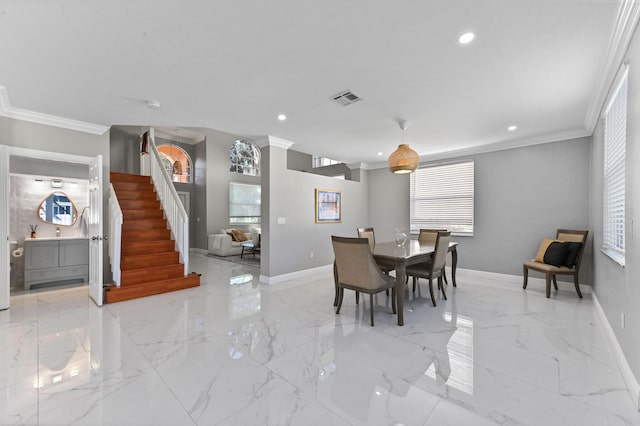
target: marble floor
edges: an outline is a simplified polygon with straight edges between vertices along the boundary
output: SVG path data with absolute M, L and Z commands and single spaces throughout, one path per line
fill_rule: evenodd
M 407 294 L 404 327 L 398 327 L 384 293 L 378 296 L 375 311 L 376 326 L 370 328 L 368 299 L 356 307 L 353 292 L 347 292 L 341 315 L 334 314 L 332 278 L 329 274 L 270 286 L 258 284 L 257 269 L 196 254 L 191 257 L 192 269 L 203 274 L 201 287 L 97 308 L 89 299 L 86 286 L 14 297 L 10 310 L 0 312 L 0 425 L 525 425 L 640 425 L 640 418 L 628 394 L 589 294 L 580 301 L 569 285 L 547 300 L 542 287 L 532 284 L 523 292 L 518 278 L 496 282 L 481 274 L 460 270 L 457 288 L 448 287 L 449 299 L 431 307 L 425 282 L 417 296 Z

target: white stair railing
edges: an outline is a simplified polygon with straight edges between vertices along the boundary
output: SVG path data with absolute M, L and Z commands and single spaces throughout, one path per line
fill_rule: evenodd
M 113 279 L 118 288 L 120 287 L 121 279 L 121 270 L 120 266 L 121 254 L 121 242 L 123 218 L 123 214 L 113 186 L 114 185 L 110 184 L 109 193 L 109 214 L 110 218 L 109 237 L 109 255 Z
M 160 201 L 180 255 L 180 259 L 184 266 L 184 275 L 188 275 L 189 245 L 189 223 L 187 214 L 164 165 L 155 144 L 153 129 L 150 129 L 149 145 L 150 167 L 151 177 Z

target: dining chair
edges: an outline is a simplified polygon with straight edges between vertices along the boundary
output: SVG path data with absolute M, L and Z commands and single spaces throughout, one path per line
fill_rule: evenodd
M 429 244 L 435 244 L 438 234 L 438 232 L 447 231 L 446 229 L 419 229 L 418 242 Z M 448 281 L 446 276 L 446 272 L 443 268 L 443 278 L 445 283 L 448 284 Z M 456 285 L 454 282 L 454 288 Z M 415 287 L 414 290 L 415 292 Z
M 391 277 L 385 275 L 376 262 L 374 258 L 366 238 L 355 238 L 331 236 L 335 257 L 335 270 L 338 289 L 338 298 L 336 314 L 340 313 L 345 288 L 370 295 L 371 326 L 374 326 L 374 318 L 373 295 L 391 289 L 391 302 L 393 313 L 396 314 L 395 293 L 395 280 Z
M 546 298 L 550 298 L 551 281 L 553 283 L 555 290 L 558 290 L 556 275 L 572 275 L 574 279 L 574 285 L 579 298 L 583 298 L 579 285 L 579 274 L 581 261 L 586 243 L 588 231 L 584 230 L 576 230 L 558 229 L 556 235 L 555 241 L 544 242 L 534 260 L 523 263 L 523 289 L 526 289 L 528 284 L 528 271 L 532 270 L 544 273 L 546 284 Z M 557 256 L 563 259 L 548 259 L 546 252 L 552 242 L 563 243 L 554 247 Z
M 375 233 L 373 227 L 366 228 L 357 228 L 357 233 L 359 238 L 367 238 L 371 252 L 373 253 L 375 248 Z M 394 270 L 393 266 L 380 265 L 381 270 L 387 275 Z M 356 292 L 356 298 L 358 298 L 358 294 Z M 388 296 L 388 291 L 386 293 Z
M 448 231 L 438 231 L 435 242 L 434 251 L 431 259 L 416 265 L 407 266 L 406 272 L 407 276 L 413 277 L 414 291 L 419 278 L 425 278 L 429 280 L 429 288 L 433 306 L 436 306 L 432 283 L 433 279 L 437 278 L 438 289 L 442 292 L 443 297 L 446 301 L 446 292 L 442 281 L 444 268 L 448 251 L 451 233 Z

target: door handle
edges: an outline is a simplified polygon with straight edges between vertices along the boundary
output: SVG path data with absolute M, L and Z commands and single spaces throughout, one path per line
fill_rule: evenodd
M 99 239 L 97 236 L 93 236 L 91 239 L 94 241 Z

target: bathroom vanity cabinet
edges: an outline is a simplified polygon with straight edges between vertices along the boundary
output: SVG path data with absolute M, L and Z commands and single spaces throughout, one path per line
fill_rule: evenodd
M 74 281 L 88 282 L 89 243 L 88 238 L 79 237 L 75 238 L 47 238 L 25 239 L 25 277 L 24 284 L 25 290 L 29 290 L 32 286 L 47 283 L 66 283 Z

